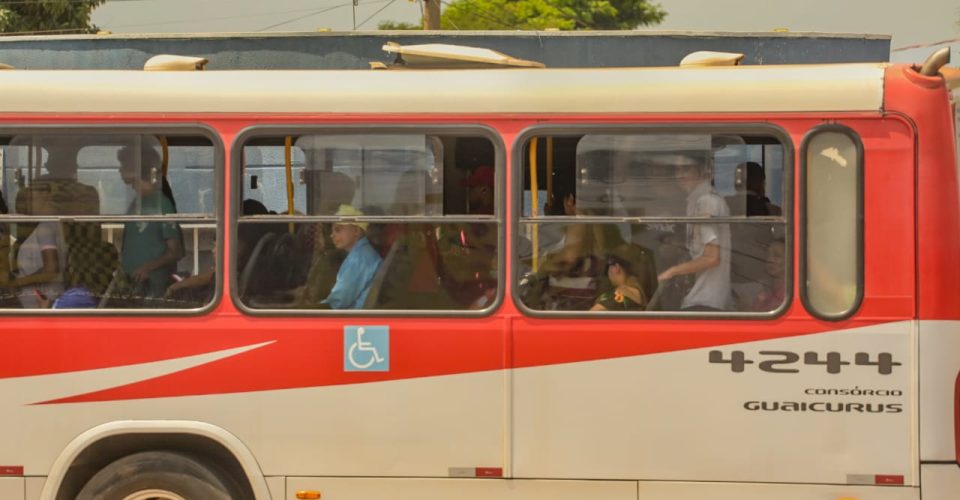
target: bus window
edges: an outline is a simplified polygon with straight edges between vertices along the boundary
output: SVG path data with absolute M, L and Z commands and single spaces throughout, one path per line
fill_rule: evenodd
M 499 235 L 495 176 L 498 164 L 493 143 L 483 136 L 411 133 L 260 135 L 248 138 L 242 145 L 242 186 L 235 248 L 236 298 L 249 309 L 436 311 L 489 309 L 498 295 Z
M 77 132 L 69 134 L 30 133 L 0 137 L 2 152 L 2 194 L 8 205 L 2 240 L 5 283 L 2 306 L 9 309 L 197 309 L 213 301 L 216 239 L 214 148 L 209 138 L 178 134 L 168 135 Z
M 855 311 L 862 296 L 862 150 L 852 131 L 838 127 L 824 127 L 811 134 L 804 143 L 802 156 L 805 162 L 803 183 L 804 197 L 803 245 L 801 293 L 806 306 L 811 313 L 826 319 L 843 319 Z
M 572 135 L 568 132 L 531 138 L 523 147 L 523 191 L 517 255 L 520 301 L 535 311 L 773 312 L 784 306 L 788 287 L 787 231 L 784 146 L 773 136 L 730 133 L 614 133 Z

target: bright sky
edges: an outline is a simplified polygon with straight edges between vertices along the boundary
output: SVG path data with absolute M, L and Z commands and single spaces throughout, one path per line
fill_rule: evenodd
M 960 1 L 951 0 L 659 0 L 669 15 L 663 23 L 652 29 L 710 31 L 768 31 L 778 28 L 800 31 L 888 34 L 893 36 L 892 49 L 960 38 Z M 118 33 L 128 33 L 313 31 L 319 28 L 350 31 L 356 22 L 360 30 L 373 30 L 381 20 L 419 22 L 420 7 L 418 2 L 410 0 L 360 0 L 355 12 L 350 0 L 110 0 L 94 12 L 93 20 L 99 27 Z M 921 61 L 937 47 L 895 51 L 892 56 L 893 61 Z M 954 50 L 954 64 L 960 63 L 960 53 Z M 951 44 L 960 47 L 959 40 Z

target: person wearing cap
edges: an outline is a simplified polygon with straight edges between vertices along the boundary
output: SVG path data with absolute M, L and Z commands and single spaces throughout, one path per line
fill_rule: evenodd
M 334 309 L 362 309 L 372 286 L 373 279 L 382 262 L 381 257 L 366 238 L 365 234 L 368 224 L 364 222 L 343 221 L 333 224 L 331 238 L 336 249 L 348 252 L 337 273 L 335 283 L 328 296 L 320 302 Z M 335 215 L 346 217 L 362 217 L 363 213 L 350 205 L 342 204 Z
M 461 307 L 480 309 L 487 306 L 495 296 L 497 289 L 496 271 L 497 267 L 498 234 L 496 225 L 489 222 L 473 222 L 444 225 L 440 248 L 444 270 L 444 282 L 446 290 Z M 467 189 L 468 214 L 473 215 L 495 215 L 495 171 L 491 166 L 483 165 L 475 168 L 462 183 Z
M 468 201 L 469 213 L 475 215 L 494 215 L 494 198 L 495 172 L 492 167 L 484 165 L 475 168 L 464 182 L 464 186 L 468 188 Z
M 694 223 L 687 225 L 687 243 L 690 259 L 664 270 L 658 277 L 660 282 L 684 275 L 695 275 L 695 283 L 683 300 L 681 306 L 685 311 L 720 311 L 729 309 L 731 298 L 731 232 L 728 224 L 714 224 Z M 691 217 L 726 217 L 730 215 L 728 206 L 712 186 L 712 171 L 701 157 L 678 155 L 673 160 L 676 167 L 676 181 L 687 194 L 686 216 Z

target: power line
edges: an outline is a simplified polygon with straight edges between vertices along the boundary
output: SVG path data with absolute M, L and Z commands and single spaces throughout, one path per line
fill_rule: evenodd
M 190 22 L 207 21 L 233 19 L 237 19 L 255 17 L 261 17 L 267 15 L 273 15 L 294 13 L 301 12 L 316 12 L 317 9 L 299 9 L 283 11 L 267 12 L 254 13 L 241 15 L 224 16 L 201 18 L 195 18 L 147 23 L 130 24 L 103 26 L 108 29 L 117 28 L 153 26 Z M 125 1 L 144 1 L 142 0 L 122 0 Z M 148 2 L 153 0 L 144 0 Z
M 390 0 L 389 3 L 388 3 L 379 9 L 356 26 L 356 27 L 360 27 L 384 10 L 394 3 L 397 0 Z
M 891 50 L 891 52 L 897 52 L 906 50 L 922 48 L 927 48 L 947 44 L 951 43 L 960 42 L 960 38 L 955 38 L 934 42 L 918 44 L 896 48 Z
M 353 1 L 321 9 L 316 10 L 307 14 L 300 16 L 267 26 L 255 31 L 261 32 L 284 25 L 298 21 L 310 17 L 337 9 L 353 5 Z M 380 3 L 388 0 L 378 0 L 374 2 L 367 2 L 363 4 L 376 3 Z

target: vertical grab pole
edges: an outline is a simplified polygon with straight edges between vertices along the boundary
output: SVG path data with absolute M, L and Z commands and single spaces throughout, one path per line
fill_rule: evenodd
M 531 217 L 539 217 L 539 211 L 537 167 L 537 157 L 538 137 L 532 137 L 530 144 L 529 160 L 530 176 L 531 204 Z M 532 224 L 531 240 L 532 246 L 532 270 L 537 273 L 539 265 L 539 258 L 538 223 Z
M 164 136 L 158 136 L 162 151 L 161 172 L 162 178 L 166 178 L 167 176 L 169 165 L 169 147 L 167 138 Z
M 294 215 L 294 198 L 292 172 L 292 156 L 291 152 L 292 144 L 292 136 L 285 136 L 285 148 L 284 152 L 285 162 L 286 189 L 287 199 L 287 209 L 288 215 Z M 294 233 L 294 222 L 289 222 L 288 229 L 291 234 Z
M 553 149 L 553 137 L 547 137 L 546 142 L 546 173 L 547 195 L 547 203 L 551 204 L 554 202 L 553 197 L 553 170 L 554 166 Z

